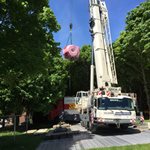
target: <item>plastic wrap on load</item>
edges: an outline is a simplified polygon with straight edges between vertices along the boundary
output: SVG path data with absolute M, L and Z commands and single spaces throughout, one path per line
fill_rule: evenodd
M 78 59 L 80 54 L 80 48 L 77 46 L 73 45 L 70 45 L 66 46 L 63 50 L 64 57 L 67 59 L 74 60 L 74 59 Z

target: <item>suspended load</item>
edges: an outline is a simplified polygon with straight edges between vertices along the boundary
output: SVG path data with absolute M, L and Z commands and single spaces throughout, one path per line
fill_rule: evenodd
M 65 58 L 71 60 L 75 60 L 79 58 L 80 52 L 80 48 L 78 46 L 72 45 L 67 45 L 63 50 L 63 54 Z

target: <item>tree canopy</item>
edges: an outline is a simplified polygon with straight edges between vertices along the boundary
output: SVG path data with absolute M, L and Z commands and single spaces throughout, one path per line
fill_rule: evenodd
M 3 115 L 13 113 L 19 114 L 26 110 L 27 113 L 35 111 L 41 111 L 46 112 L 50 109 L 50 105 L 55 102 L 60 98 L 64 96 L 65 90 L 65 82 L 67 75 L 66 66 L 64 61 L 60 54 L 59 43 L 55 42 L 53 36 L 53 32 L 57 32 L 60 28 L 60 25 L 58 24 L 53 12 L 50 8 L 48 4 L 48 0 L 36 1 L 38 0 L 0 0 L 0 57 L 1 61 L 0 66 L 0 110 Z
M 68 84 L 68 88 L 66 94 L 69 95 L 75 95 L 77 91 L 84 90 L 85 90 L 85 91 L 90 89 L 90 71 L 91 55 L 91 46 L 89 45 L 86 45 L 82 46 L 82 47 L 80 51 L 80 55 L 79 59 L 75 60 L 77 61 L 70 62 L 69 60 L 67 67 L 69 75 Z
M 0 64 L 0 77 L 10 79 L 14 78 L 14 77 L 31 75 L 35 74 L 43 70 L 45 63 L 44 59 L 45 55 L 45 49 L 56 51 L 56 44 L 53 39 L 53 35 L 52 32 L 57 32 L 60 28 L 52 11 L 48 5 L 48 0 L 36 1 L 38 0 L 0 0 L 0 57 L 1 61 Z
M 122 85 L 125 91 L 132 91 L 137 93 L 138 94 L 138 98 L 140 105 L 141 106 L 145 104 L 147 100 L 147 104 L 150 111 L 150 94 L 149 96 L 150 88 L 150 77 L 149 79 L 150 71 L 150 15 L 149 17 L 150 11 L 150 1 L 146 2 L 142 3 L 137 7 L 130 12 L 128 14 L 126 20 L 126 26 L 125 31 L 123 31 L 120 35 L 120 36 L 114 44 L 115 54 L 116 56 L 117 70 L 120 84 Z M 145 108 L 143 107 L 145 106 L 141 107 L 141 110 Z

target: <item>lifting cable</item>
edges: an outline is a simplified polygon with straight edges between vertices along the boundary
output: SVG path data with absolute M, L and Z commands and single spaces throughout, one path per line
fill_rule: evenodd
M 73 25 L 74 24 L 70 23 L 69 28 L 70 29 L 68 39 L 66 45 L 71 44 L 72 46 L 72 31 Z
M 73 23 L 72 24 L 73 20 L 72 22 L 73 18 L 72 14 L 73 6 L 73 0 L 70 0 L 70 19 L 69 30 L 69 34 L 68 39 L 66 45 L 71 44 L 71 46 L 73 41 L 72 40 L 72 35 Z
M 69 34 L 65 48 L 63 49 L 63 53 L 65 58 L 71 60 L 75 60 L 79 58 L 80 50 L 80 48 L 78 46 L 74 45 L 73 44 L 72 35 L 73 37 L 72 33 L 73 25 L 72 21 L 73 15 L 72 17 L 73 0 L 70 0 L 70 19 L 69 30 Z

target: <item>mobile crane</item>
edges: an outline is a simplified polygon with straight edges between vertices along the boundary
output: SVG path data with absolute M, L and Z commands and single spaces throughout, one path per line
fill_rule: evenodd
M 121 87 L 115 87 L 111 86 L 117 84 L 117 79 L 116 70 L 113 51 L 110 31 L 108 13 L 106 5 L 104 0 L 89 0 L 90 18 L 90 29 L 92 40 L 93 45 L 92 46 L 92 56 L 91 67 L 90 88 L 90 92 L 81 91 L 77 92 L 76 97 L 76 107 L 80 113 L 81 121 L 82 125 L 88 128 L 93 132 L 95 132 L 97 128 L 102 125 L 115 126 L 119 128 L 127 128 L 135 123 L 136 118 L 135 105 L 136 98 L 134 93 L 121 93 Z M 94 73 L 96 69 L 96 74 L 97 88 L 94 88 Z

